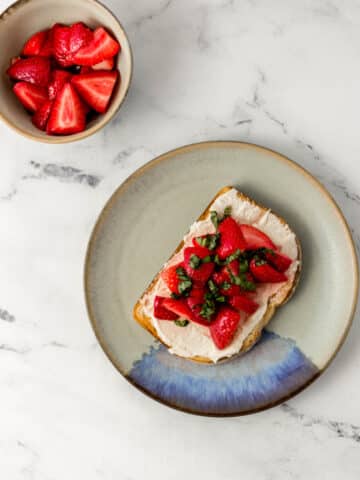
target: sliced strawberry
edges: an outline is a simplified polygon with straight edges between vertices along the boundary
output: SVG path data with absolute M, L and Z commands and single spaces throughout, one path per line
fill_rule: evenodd
M 218 349 L 223 349 L 227 347 L 231 343 L 233 339 L 237 329 L 240 322 L 240 316 L 239 312 L 235 311 L 231 307 L 223 306 L 219 311 L 214 322 L 210 326 L 210 333 L 213 340 Z
M 221 294 L 226 296 L 228 297 L 233 296 L 240 295 L 242 291 L 241 290 L 240 286 L 227 283 L 225 283 L 226 287 L 228 287 L 229 288 L 225 288 L 223 285 L 220 290 Z
M 246 312 L 244 313 L 252 314 L 258 309 L 259 305 L 251 299 L 248 297 L 244 295 L 235 295 L 237 296 L 232 296 L 229 300 L 230 305 L 234 307 L 235 309 L 240 310 Z
M 201 261 L 205 258 L 209 256 L 211 252 L 207 249 L 200 247 L 188 247 L 184 249 L 184 267 L 188 275 L 197 282 L 204 283 L 209 279 L 211 275 L 214 270 L 215 266 L 214 262 L 210 261 L 205 263 Z M 196 268 L 192 268 L 197 264 L 198 264 Z
M 81 74 L 90 73 L 94 70 L 90 67 L 86 66 L 81 66 L 80 69 L 79 73 Z
M 218 247 L 217 252 L 222 259 L 223 259 L 235 252 L 237 249 L 242 250 L 246 249 L 246 243 L 239 227 L 236 221 L 230 217 L 226 217 L 220 224 L 218 228 L 220 235 L 220 242 Z
M 250 268 L 251 272 L 257 281 L 264 283 L 278 283 L 287 281 L 287 278 L 285 274 L 281 272 L 279 272 L 265 261 L 263 260 L 258 261 L 253 258 L 250 263 Z
M 104 60 L 115 56 L 120 50 L 120 45 L 103 27 L 99 27 L 94 31 L 93 40 L 86 46 L 77 51 L 74 56 L 74 63 L 79 65 L 92 66 L 97 64 Z
M 109 58 L 107 59 L 106 59 L 97 64 L 93 65 L 91 68 L 94 70 L 104 70 L 109 71 L 113 70 L 114 66 L 114 58 Z
M 171 292 L 178 294 L 180 293 L 178 289 L 178 287 L 180 280 L 177 273 L 177 269 L 180 268 L 184 268 L 184 264 L 182 262 L 175 265 L 169 267 L 162 271 L 160 275 L 163 280 Z
M 169 310 L 163 306 L 163 303 L 166 298 L 167 297 L 156 296 L 154 300 L 154 315 L 157 319 L 166 320 L 175 320 L 179 318 L 179 316 L 175 313 Z
M 69 82 L 72 76 L 68 71 L 56 69 L 51 72 L 51 77 L 50 82 L 48 86 L 48 95 L 50 100 L 54 100 L 59 92 L 67 82 Z
M 230 278 L 228 272 L 225 272 L 223 270 L 213 273 L 212 278 L 214 281 L 218 286 L 225 282 L 229 282 Z
M 54 24 L 50 30 L 49 30 L 39 54 L 40 56 L 48 58 L 52 57 L 54 54 L 54 30 L 58 27 L 62 25 L 58 24 Z
M 42 105 L 42 104 L 48 100 L 47 92 L 45 88 L 38 87 L 29 83 L 25 82 L 19 82 L 14 85 L 13 90 L 16 95 L 25 108 L 30 111 L 33 112 L 37 111 Z
M 53 105 L 47 127 L 47 132 L 51 134 L 71 134 L 83 131 L 85 128 L 85 112 L 82 103 L 75 90 L 70 83 L 67 83 L 59 93 L 56 98 Z
M 44 44 L 48 34 L 48 30 L 44 30 L 36 33 L 31 36 L 27 41 L 24 46 L 22 51 L 21 54 L 25 56 L 37 56 L 39 55 Z
M 242 233 L 245 239 L 247 245 L 246 250 L 255 250 L 261 248 L 265 248 L 269 249 L 276 250 L 276 247 L 272 241 L 267 235 L 257 228 L 251 225 L 241 224 L 240 227 Z
M 265 255 L 267 260 L 273 266 L 280 272 L 284 272 L 288 269 L 292 262 L 292 260 L 288 257 L 286 255 L 280 254 L 276 252 L 267 252 Z
M 84 23 L 80 22 L 73 24 L 70 28 L 69 48 L 69 52 L 71 56 L 75 54 L 78 50 L 84 47 L 90 43 L 93 39 L 94 34 Z
M 191 321 L 194 318 L 190 308 L 189 307 L 185 299 L 179 299 L 165 298 L 162 302 L 162 306 L 168 310 L 169 310 L 174 313 L 180 317 Z
M 32 122 L 35 126 L 41 130 L 46 131 L 46 127 L 53 103 L 52 101 L 48 100 L 42 104 L 42 105 L 35 113 L 32 118 Z
M 53 52 L 57 63 L 63 67 L 67 67 L 73 64 L 73 61 L 70 55 L 70 38 L 71 32 L 70 27 L 57 24 L 53 27 L 52 31 L 53 37 Z
M 18 61 L 12 65 L 8 68 L 7 73 L 9 77 L 15 80 L 24 81 L 42 87 L 48 86 L 50 75 L 50 60 L 40 57 L 32 57 L 30 58 L 22 59 Z
M 119 75 L 118 71 L 113 71 L 109 72 L 103 71 L 99 71 L 86 74 L 80 74 L 72 78 L 72 83 L 75 87 L 81 96 L 86 102 L 89 105 L 96 111 L 103 114 L 106 111 L 110 101 L 112 93 Z
M 192 321 L 201 325 L 208 326 L 211 322 L 212 318 L 207 319 L 201 315 L 201 311 L 204 303 L 205 303 L 205 297 L 206 291 L 204 287 L 194 287 L 187 298 L 186 301 L 192 312 L 193 316 Z

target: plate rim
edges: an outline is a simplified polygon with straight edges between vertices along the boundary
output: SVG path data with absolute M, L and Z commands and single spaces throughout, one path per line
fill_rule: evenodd
M 101 210 L 91 232 L 86 251 L 83 275 L 83 283 L 87 313 L 93 331 L 103 351 L 118 372 L 132 385 L 138 390 L 159 403 L 168 407 L 182 412 L 205 417 L 235 417 L 253 414 L 278 406 L 299 394 L 309 386 L 324 373 L 335 358 L 342 347 L 352 326 L 357 306 L 359 291 L 359 267 L 356 249 L 349 225 L 342 211 L 336 201 L 321 182 L 306 169 L 286 156 L 276 151 L 258 144 L 240 141 L 215 140 L 188 144 L 168 151 L 156 157 L 137 169 L 116 188 Z M 131 183 L 147 171 L 160 163 L 169 159 L 179 154 L 200 149 L 219 147 L 252 148 L 270 154 L 278 160 L 290 166 L 304 176 L 313 186 L 317 188 L 333 208 L 344 229 L 349 246 L 355 275 L 353 287 L 353 294 L 352 303 L 345 330 L 332 354 L 323 367 L 306 382 L 294 391 L 273 402 L 268 403 L 259 407 L 240 412 L 222 413 L 217 413 L 202 411 L 196 411 L 175 405 L 150 392 L 128 377 L 109 350 L 105 340 L 102 336 L 96 322 L 96 318 L 91 306 L 89 282 L 90 270 L 90 262 L 97 235 L 108 214 L 117 198 L 124 193 Z

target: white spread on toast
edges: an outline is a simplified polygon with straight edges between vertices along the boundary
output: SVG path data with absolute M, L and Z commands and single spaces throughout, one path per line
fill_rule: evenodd
M 236 189 L 231 189 L 221 195 L 212 203 L 210 210 L 215 210 L 221 217 L 226 206 L 232 206 L 231 216 L 239 223 L 252 225 L 258 228 L 268 235 L 275 244 L 279 247 L 279 251 L 294 260 L 287 271 L 288 282 L 259 285 L 253 298 L 260 306 L 255 313 L 246 317 L 239 327 L 234 339 L 228 347 L 221 350 L 216 347 L 210 335 L 209 328 L 192 322 L 187 327 L 179 327 L 174 322 L 156 319 L 153 314 L 154 299 L 156 295 L 165 296 L 170 296 L 170 292 L 160 276 L 154 287 L 142 299 L 145 314 L 150 317 L 153 325 L 162 341 L 170 346 L 169 351 L 174 354 L 187 358 L 197 356 L 206 357 L 216 363 L 220 358 L 233 356 L 239 352 L 245 339 L 262 319 L 267 309 L 269 298 L 273 296 L 277 303 L 281 303 L 281 299 L 286 296 L 288 290 L 283 286 L 293 282 L 298 266 L 298 247 L 295 235 L 288 226 L 283 224 L 276 215 L 272 214 L 270 210 L 265 211 L 259 207 L 238 197 Z M 192 245 L 192 238 L 210 233 L 216 233 L 209 214 L 206 219 L 193 223 L 184 239 L 184 248 Z M 176 264 L 183 260 L 183 251 L 181 250 L 168 261 L 164 267 Z M 242 318 L 246 315 L 242 312 Z

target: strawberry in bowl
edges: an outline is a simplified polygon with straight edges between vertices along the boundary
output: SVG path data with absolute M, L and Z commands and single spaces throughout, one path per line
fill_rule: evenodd
M 111 104 L 115 90 L 121 82 L 120 72 L 116 67 L 116 57 L 121 54 L 121 44 L 102 26 L 92 29 L 80 21 L 69 25 L 56 24 L 49 28 L 35 33 L 27 40 L 18 56 L 11 59 L 6 73 L 13 83 L 13 92 L 29 114 L 34 126 L 50 135 L 69 135 L 83 132 L 91 121 L 97 116 L 107 112 Z

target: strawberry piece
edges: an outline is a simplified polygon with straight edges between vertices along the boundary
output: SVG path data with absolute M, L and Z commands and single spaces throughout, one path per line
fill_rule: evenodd
M 82 103 L 75 90 L 70 83 L 67 83 L 59 93 L 56 98 L 53 105 L 48 122 L 47 128 L 47 132 L 51 134 L 71 134 L 83 131 L 85 128 L 85 112 Z
M 54 32 L 56 28 L 62 26 L 59 24 L 54 24 L 50 30 L 48 30 L 48 32 L 40 52 L 39 55 L 43 57 L 48 58 L 52 57 L 54 54 Z
M 68 72 L 64 70 L 60 70 L 56 69 L 57 70 L 53 70 L 51 74 L 51 78 L 50 82 L 48 86 L 48 95 L 50 100 L 54 100 L 59 92 L 67 82 L 69 82 L 72 76 L 71 73 Z
M 166 320 L 175 320 L 179 318 L 179 316 L 175 313 L 169 310 L 163 306 L 163 303 L 166 298 L 167 297 L 156 296 L 154 300 L 154 315 L 157 319 Z
M 84 23 L 80 22 L 73 24 L 70 28 L 69 48 L 70 56 L 72 56 L 80 49 L 84 47 L 90 43 L 93 39 L 94 34 Z
M 210 277 L 214 270 L 215 265 L 212 261 L 207 263 L 202 263 L 201 260 L 210 255 L 210 250 L 200 247 L 188 247 L 184 249 L 184 267 L 189 277 L 200 283 L 205 283 Z M 191 265 L 194 265 L 193 260 L 196 258 L 200 259 L 199 265 L 195 268 Z
M 228 282 L 230 279 L 228 272 L 225 272 L 222 270 L 218 272 L 215 272 L 212 276 L 212 278 L 214 281 L 218 286 L 225 282 Z
M 230 255 L 239 249 L 242 250 L 246 249 L 246 243 L 239 226 L 233 218 L 227 216 L 220 224 L 218 228 L 220 235 L 220 242 L 217 251 L 218 255 L 223 259 Z
M 73 64 L 72 59 L 70 55 L 70 36 L 71 32 L 70 27 L 65 26 L 57 24 L 52 28 L 53 42 L 53 53 L 55 57 L 57 63 L 63 67 L 67 67 Z
M 80 70 L 79 73 L 81 74 L 90 73 L 94 70 L 90 67 L 86 66 L 82 66 L 81 68 L 80 66 Z
M 108 58 L 96 64 L 91 67 L 94 70 L 104 70 L 109 71 L 113 70 L 114 66 L 114 58 Z
M 188 305 L 192 312 L 193 317 L 192 320 L 196 323 L 206 326 L 210 326 L 209 325 L 212 319 L 207 319 L 200 314 L 202 307 L 205 302 L 205 296 L 206 290 L 202 287 L 194 287 L 191 291 L 189 295 L 186 300 Z
M 13 91 L 26 109 L 32 112 L 36 111 L 40 108 L 42 104 L 48 100 L 47 92 L 45 88 L 41 88 L 26 82 L 18 82 L 13 86 Z
M 42 87 L 48 86 L 50 75 L 50 60 L 40 57 L 32 57 L 30 58 L 22 59 L 18 61 L 12 65 L 8 68 L 7 73 L 9 77 L 15 80 L 24 81 Z
M 257 281 L 264 283 L 278 283 L 287 281 L 287 278 L 285 274 L 281 272 L 279 272 L 265 261 L 257 261 L 253 258 L 250 263 L 250 270 L 253 275 Z
M 24 46 L 22 51 L 21 54 L 25 56 L 38 56 L 40 53 L 44 44 L 48 34 L 48 30 L 44 30 L 36 33 L 31 36 L 27 41 Z
M 246 312 L 244 313 L 252 314 L 258 309 L 259 305 L 251 299 L 248 297 L 244 295 L 235 295 L 237 296 L 232 296 L 229 300 L 230 305 L 234 307 L 235 309 L 240 310 Z
M 32 122 L 37 128 L 41 130 L 46 131 L 46 127 L 53 103 L 52 101 L 48 100 L 42 104 L 42 105 L 35 113 L 32 118 Z
M 268 252 L 265 255 L 265 256 L 269 263 L 273 266 L 280 272 L 284 272 L 288 269 L 292 262 L 292 260 L 288 257 L 286 255 L 280 254 L 276 252 L 272 253 Z
M 219 311 L 214 322 L 210 326 L 210 333 L 213 340 L 218 349 L 224 349 L 231 343 L 233 339 L 237 329 L 240 322 L 240 313 L 227 306 L 223 306 Z
M 240 295 L 242 291 L 241 290 L 240 286 L 231 284 L 228 289 L 222 288 L 220 290 L 221 294 L 227 296 L 227 297 Z
M 178 286 L 180 281 L 177 274 L 176 270 L 179 268 L 183 268 L 185 264 L 181 263 L 171 266 L 161 272 L 160 276 L 167 286 L 171 292 L 178 294 L 179 294 Z
M 165 298 L 162 302 L 162 306 L 168 310 L 175 313 L 176 314 L 181 318 L 183 318 L 191 321 L 194 318 L 192 312 L 189 307 L 185 299 L 179 299 Z
M 74 56 L 74 63 L 79 65 L 92 66 L 97 64 L 104 60 L 115 56 L 121 50 L 120 44 L 102 27 L 98 27 L 93 33 L 93 38 L 90 43 L 77 51 Z
M 103 114 L 106 111 L 110 101 L 112 93 L 119 75 L 118 71 L 113 71 L 109 72 L 103 71 L 99 71 L 86 74 L 80 74 L 72 78 L 72 83 L 75 87 L 81 96 L 86 102 L 89 105 L 96 111 Z
M 277 248 L 269 237 L 264 233 L 255 227 L 251 225 L 241 224 L 240 229 L 243 235 L 247 245 L 247 250 L 255 250 L 261 248 L 265 248 L 269 249 L 276 250 Z

